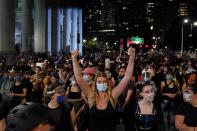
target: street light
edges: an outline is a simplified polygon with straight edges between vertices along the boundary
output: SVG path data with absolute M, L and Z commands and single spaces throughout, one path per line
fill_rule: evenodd
M 184 33 L 183 24 L 186 23 L 190 22 L 189 21 L 189 19 L 184 19 L 181 24 L 182 25 L 182 29 L 181 42 L 181 56 L 183 54 L 184 40 L 184 35 L 183 37 Z M 197 21 L 193 22 L 192 20 L 190 23 L 190 35 L 189 33 L 190 41 L 190 49 L 192 47 L 192 43 L 193 31 L 193 26 L 197 26 Z
M 184 19 L 184 23 L 188 23 L 189 21 L 189 19 Z
M 94 36 L 93 41 L 97 41 L 97 37 L 95 37 Z
M 189 20 L 188 19 L 184 19 L 182 23 L 181 21 L 181 30 L 182 28 L 181 35 L 181 57 L 183 53 L 183 51 L 184 40 L 183 31 L 183 25 L 184 23 L 188 23 Z

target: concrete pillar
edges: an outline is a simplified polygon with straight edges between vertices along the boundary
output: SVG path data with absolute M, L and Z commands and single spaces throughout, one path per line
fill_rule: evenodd
M 53 52 L 57 52 L 57 43 L 58 43 L 57 39 L 57 35 L 58 31 L 57 32 L 58 24 L 57 26 L 58 21 L 57 23 L 58 16 L 57 18 L 58 15 L 58 11 L 57 8 L 52 8 L 52 33 L 51 31 L 52 35 L 51 37 L 52 39 L 51 51 Z
M 61 51 L 62 37 L 62 35 L 63 31 L 61 26 L 62 24 L 61 25 L 62 13 L 62 9 L 60 8 L 53 8 L 52 11 L 52 50 L 53 52 L 57 52 Z
M 10 64 L 14 62 L 15 56 L 14 44 L 15 38 L 15 2 L 12 1 L 14 0 L 0 0 L 0 53 L 5 53 L 7 57 L 7 64 Z
M 83 35 L 83 30 L 82 32 L 83 28 L 82 24 L 83 26 L 82 22 L 83 24 L 82 17 L 82 9 L 78 9 L 78 28 L 79 32 L 79 36 L 78 40 L 79 38 L 78 45 L 78 49 L 80 54 L 82 55 L 82 49 Z
M 62 35 L 63 31 L 61 25 L 62 14 L 62 10 L 63 9 L 59 8 L 57 10 L 57 35 L 56 33 L 57 37 L 57 44 L 56 42 L 57 46 L 57 52 L 61 51 L 61 45 L 62 42 L 61 38 L 62 40 Z
M 66 47 L 70 47 L 69 51 L 71 51 L 71 52 L 76 49 L 78 49 L 81 55 L 82 53 L 82 34 L 83 36 L 82 31 L 82 9 L 78 8 L 66 8 L 64 11 L 64 23 L 63 21 L 64 27 L 64 38 L 63 47 L 64 51 L 66 51 Z
M 77 49 L 77 26 L 78 16 L 78 12 L 77 8 L 73 8 L 72 10 L 72 14 L 71 19 L 72 17 L 71 30 L 71 41 L 70 50 L 71 52 L 76 49 Z
M 32 11 L 32 4 L 33 4 L 32 0 L 22 0 L 22 52 L 31 52 L 32 50 L 32 37 L 33 35 L 32 36 L 33 26 Z
M 45 28 L 45 22 L 46 24 L 45 19 L 46 21 L 45 17 L 46 15 L 45 0 L 34 0 L 35 13 L 34 28 L 34 52 L 37 53 L 45 53 L 46 51 L 46 45 L 45 41 L 46 37 Z
M 51 39 L 52 35 L 52 9 L 50 8 L 48 8 L 47 15 L 47 51 L 51 53 L 52 49 L 52 37 Z
M 71 25 L 72 19 L 71 18 L 72 14 L 71 16 L 72 10 L 71 8 L 66 8 L 64 11 L 64 18 L 63 22 L 64 28 L 64 33 L 63 31 L 64 35 L 64 42 L 63 47 L 64 51 L 70 51 L 70 49 L 67 50 L 67 46 L 68 48 L 71 44 L 71 38 L 70 40 L 71 32 Z

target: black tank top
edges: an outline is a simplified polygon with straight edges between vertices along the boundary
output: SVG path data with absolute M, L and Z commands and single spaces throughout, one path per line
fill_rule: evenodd
M 68 98 L 71 99 L 80 99 L 81 97 L 81 92 L 80 91 L 78 92 L 72 92 L 71 89 L 73 87 L 69 87 Z
M 89 110 L 89 116 L 90 120 L 89 127 L 89 131 L 115 131 L 116 129 L 115 119 L 116 117 L 115 110 L 110 102 L 108 102 L 106 109 L 103 110 L 97 109 L 96 105 L 92 106 Z
M 176 86 L 174 81 L 173 81 L 168 84 L 167 85 L 167 81 L 165 81 L 165 85 L 162 90 L 162 93 L 173 93 L 173 94 L 178 92 L 178 90 Z M 163 96 L 163 99 L 171 99 L 167 96 Z M 168 86 L 172 83 L 173 83 L 173 87 L 171 88 Z

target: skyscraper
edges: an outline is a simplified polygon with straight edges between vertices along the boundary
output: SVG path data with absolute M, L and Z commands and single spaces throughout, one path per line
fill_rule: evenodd
M 115 1 L 113 0 L 101 0 L 101 27 L 104 29 L 114 29 L 115 25 L 116 25 L 115 20 Z

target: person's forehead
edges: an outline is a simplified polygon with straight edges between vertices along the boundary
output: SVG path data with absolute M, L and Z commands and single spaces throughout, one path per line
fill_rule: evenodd
M 41 123 L 35 127 L 32 131 L 42 131 L 40 130 L 45 131 L 51 131 L 52 128 L 50 124 L 48 123 Z
M 58 79 L 54 76 L 51 76 L 51 79 Z
M 82 74 L 87 75 L 92 75 L 90 74 L 85 72 Z
M 143 91 L 146 91 L 154 89 L 153 88 L 153 86 L 151 85 L 146 85 L 143 87 Z
M 105 81 L 107 79 L 104 77 L 97 77 L 97 81 Z
M 107 70 L 106 72 L 105 70 L 105 73 L 109 73 L 111 72 Z
M 193 74 L 189 75 L 189 77 L 197 77 L 197 75 L 195 73 L 191 73 Z
M 120 68 L 119 71 L 120 72 L 125 72 L 125 69 L 124 68 Z

